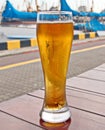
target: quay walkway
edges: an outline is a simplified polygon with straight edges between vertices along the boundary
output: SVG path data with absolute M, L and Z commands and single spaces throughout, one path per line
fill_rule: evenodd
M 11 50 L 18 49 L 26 47 L 33 47 L 37 46 L 36 37 L 36 27 L 35 24 L 32 28 L 30 27 L 21 27 L 5 26 L 7 27 L 3 26 L 0 26 L 0 51 L 5 50 Z M 85 33 L 81 31 L 74 30 L 74 40 L 81 40 L 90 39 L 94 38 L 92 39 L 99 37 L 99 36 L 97 32 L 89 32 Z M 103 34 L 102 32 L 101 36 Z

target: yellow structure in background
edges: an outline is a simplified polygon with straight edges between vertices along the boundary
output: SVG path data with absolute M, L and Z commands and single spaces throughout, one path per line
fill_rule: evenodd
M 82 33 L 80 34 L 79 35 L 79 40 L 81 40 L 85 39 L 85 35 L 86 34 Z
M 20 40 L 10 40 L 12 41 L 7 41 L 7 49 L 10 50 L 16 49 L 20 48 Z
M 33 47 L 37 46 L 37 42 L 36 38 L 30 38 L 32 39 L 20 40 L 10 40 L 0 44 L 0 50 L 10 50 L 17 49 L 25 47 Z M 74 39 L 72 40 L 83 40 L 89 38 L 93 38 L 98 37 L 98 34 L 95 32 L 90 32 L 88 33 L 75 34 L 74 36 Z
M 90 32 L 90 38 L 94 38 L 96 35 L 96 33 L 94 32 Z
M 34 39 L 30 39 L 31 43 L 31 46 L 36 46 L 37 44 L 37 40 L 33 38 Z

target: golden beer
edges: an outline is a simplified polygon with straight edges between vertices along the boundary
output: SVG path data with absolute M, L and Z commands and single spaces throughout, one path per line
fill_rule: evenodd
M 66 111 L 67 111 L 67 109 L 63 109 L 67 107 L 66 96 L 66 88 L 65 90 L 66 82 L 66 78 L 68 67 L 70 56 L 71 49 L 72 45 L 73 35 L 73 23 L 69 21 L 68 22 L 60 21 L 56 22 L 46 22 L 38 23 L 37 26 L 37 39 L 40 52 L 41 61 L 43 70 L 45 87 L 45 94 L 43 107 L 41 113 L 41 114 L 45 115 L 45 121 L 48 114 L 50 120 L 50 116 L 49 114 L 50 112 L 54 114 L 54 112 L 57 113 L 57 111 L 62 110 L 62 109 Z M 53 118 L 57 118 L 59 117 L 55 117 Z M 52 115 L 51 119 L 53 117 Z
M 70 55 L 71 47 L 73 36 L 73 24 L 71 23 L 52 23 L 54 24 L 48 23 L 40 23 L 42 24 L 38 24 L 38 29 L 37 33 L 38 43 L 40 51 L 42 64 L 44 75 L 45 85 L 46 89 L 45 94 L 45 107 L 48 109 L 58 109 L 62 107 L 66 104 L 65 89 L 66 77 L 68 65 Z

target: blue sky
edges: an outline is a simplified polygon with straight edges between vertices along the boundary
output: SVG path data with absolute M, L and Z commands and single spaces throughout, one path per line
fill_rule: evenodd
M 67 2 L 71 7 L 73 9 L 77 10 L 77 7 L 81 4 L 83 3 L 87 5 L 89 11 L 91 7 L 92 0 L 66 0 Z M 26 10 L 27 3 L 30 2 L 32 2 L 33 8 L 35 7 L 35 0 L 26 0 L 25 1 L 27 1 L 25 5 L 24 3 L 24 0 L 15 0 L 10 0 L 10 1 L 16 9 L 19 5 L 19 9 L 22 10 Z M 99 12 L 103 9 L 105 9 L 105 0 L 94 0 L 94 10 L 95 12 Z M 5 0 L 0 0 L 0 8 L 1 10 L 1 6 L 5 4 Z M 36 0 L 40 3 L 41 0 Z M 55 3 L 53 2 L 58 0 L 53 0 L 52 0 L 53 3 Z M 50 2 L 51 4 L 51 0 L 46 0 L 49 1 L 50 1 L 49 4 Z

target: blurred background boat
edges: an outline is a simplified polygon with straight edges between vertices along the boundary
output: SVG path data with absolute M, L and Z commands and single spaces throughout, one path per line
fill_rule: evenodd
M 68 11 L 72 12 L 73 15 L 74 27 L 75 30 L 81 30 L 86 32 L 89 31 L 101 31 L 105 30 L 105 23 L 104 25 L 105 17 L 105 10 L 104 10 L 101 12 L 100 13 L 94 12 L 94 1 L 92 0 L 92 4 L 90 10 L 91 11 L 87 10 L 86 5 L 88 0 L 81 0 L 81 5 L 82 6 L 78 7 L 78 11 L 72 9 L 68 4 L 66 0 L 60 0 L 59 8 L 51 6 L 49 10 L 58 10 L 58 9 L 62 11 Z M 5 7 L 2 13 L 2 17 L 1 22 L 2 25 L 11 24 L 19 25 L 20 24 L 34 24 L 36 23 L 37 15 L 37 11 L 41 10 L 40 9 L 37 3 L 37 0 L 34 1 L 36 5 L 36 11 L 32 9 L 31 3 L 28 3 L 27 5 L 27 9 L 26 11 L 22 11 L 18 10 L 15 8 L 13 6 L 10 2 L 11 1 L 7 0 L 6 3 Z M 43 1 L 41 6 L 43 7 Z M 26 2 L 26 0 L 23 1 Z M 47 6 L 46 9 L 47 11 Z
M 30 5 L 30 2 L 29 5 L 27 8 L 27 12 L 21 11 L 19 11 L 13 7 L 11 3 L 7 0 L 6 3 L 4 11 L 3 10 L 2 15 L 1 24 L 8 24 L 13 23 L 11 24 L 16 23 L 14 24 L 18 23 L 17 24 L 21 23 L 22 25 L 22 23 L 25 24 L 31 24 L 36 22 L 37 14 L 37 12 L 33 11 Z

